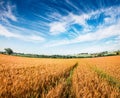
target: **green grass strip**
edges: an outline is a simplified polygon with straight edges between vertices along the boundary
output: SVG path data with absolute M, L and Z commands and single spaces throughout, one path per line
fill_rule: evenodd
M 78 63 L 76 63 L 70 71 L 69 77 L 66 79 L 67 85 L 71 85 L 71 84 L 72 80 L 71 82 L 72 78 L 72 77 L 74 70 L 78 65 Z
M 96 67 L 92 67 L 92 71 L 93 70 L 102 78 L 106 80 L 111 84 L 109 85 L 113 85 L 115 87 L 119 88 L 120 91 L 120 82 L 118 80 L 106 73 L 102 70 Z

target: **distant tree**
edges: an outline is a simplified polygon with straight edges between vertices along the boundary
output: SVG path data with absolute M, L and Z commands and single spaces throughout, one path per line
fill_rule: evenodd
M 6 48 L 4 49 L 6 53 L 10 55 L 13 54 L 13 50 L 10 48 Z
M 120 51 L 118 51 L 117 50 L 116 55 L 120 55 Z
M 97 56 L 101 57 L 102 55 L 103 57 L 103 53 L 98 53 Z
M 0 54 L 5 54 L 5 52 L 1 51 L 0 50 Z

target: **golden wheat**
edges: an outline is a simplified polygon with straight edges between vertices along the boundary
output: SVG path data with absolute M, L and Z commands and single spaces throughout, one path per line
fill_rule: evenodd
M 0 55 L 0 98 L 13 98 L 11 97 L 20 98 L 26 98 L 30 97 L 37 98 L 101 98 L 99 97 L 106 98 L 120 98 L 120 84 L 119 86 L 120 80 L 120 56 L 103 57 L 99 58 L 73 59 L 63 59 L 33 58 L 20 57 L 4 55 Z M 115 78 L 116 80 L 112 79 Z

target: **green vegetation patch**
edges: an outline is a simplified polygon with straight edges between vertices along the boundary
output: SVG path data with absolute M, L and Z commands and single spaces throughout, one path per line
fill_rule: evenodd
M 65 81 L 66 81 L 65 86 L 65 87 L 62 94 L 62 98 L 75 98 L 74 94 L 72 92 L 72 87 L 71 89 L 72 81 L 72 76 L 75 69 L 78 65 L 78 63 L 76 63 L 69 72 L 69 74 Z
M 78 65 L 78 63 L 76 63 L 70 71 L 69 77 L 66 79 L 67 83 L 67 85 L 71 85 L 71 84 L 72 80 L 71 82 L 72 78 L 72 77 L 74 70 Z
M 93 70 L 102 78 L 106 80 L 111 84 L 109 85 L 113 85 L 115 87 L 119 88 L 120 91 L 120 82 L 115 78 L 111 76 L 102 70 L 96 67 L 92 67 L 92 71 Z

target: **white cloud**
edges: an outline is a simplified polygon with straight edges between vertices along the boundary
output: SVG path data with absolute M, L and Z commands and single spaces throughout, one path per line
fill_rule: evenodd
M 16 38 L 21 37 L 19 35 L 15 34 L 12 33 L 8 31 L 5 27 L 0 24 L 0 34 L 1 36 L 10 37 L 18 37 Z
M 66 0 L 66 4 L 67 3 L 71 6 L 77 10 L 81 10 L 71 2 L 69 1 L 71 0 Z
M 0 21 L 2 21 L 8 23 L 9 23 L 9 22 L 8 18 L 9 19 L 13 21 L 17 21 L 17 17 L 16 17 L 14 12 L 12 12 L 16 10 L 16 6 L 14 5 L 10 5 L 8 2 L 4 7 L 4 2 L 0 2 Z
M 72 17 L 73 24 L 77 24 L 75 23 L 85 26 L 86 24 L 86 18 L 87 20 L 90 16 L 87 14 L 78 15 L 70 14 L 71 19 Z
M 58 20 L 62 18 L 63 16 L 60 14 L 56 12 L 53 12 L 50 16 L 49 14 L 47 15 L 51 21 L 56 20 Z
M 120 36 L 120 24 L 119 20 L 117 24 L 112 24 L 114 25 L 99 28 L 97 31 L 88 33 L 86 34 L 80 35 L 78 36 L 74 39 L 69 40 L 65 40 L 55 41 L 44 46 L 49 47 L 51 47 L 63 45 L 76 43 L 90 41 L 94 41 L 103 39 L 108 38 L 114 36 Z
M 43 37 L 32 34 L 33 35 L 24 35 L 13 33 L 10 31 L 5 27 L 0 24 L 0 36 L 8 37 L 9 39 L 9 37 L 12 38 L 16 38 L 21 40 L 34 42 L 35 41 L 44 41 L 45 39 Z
M 49 27 L 50 29 L 50 33 L 55 35 L 56 34 L 60 34 L 64 32 L 67 32 L 68 29 L 72 27 L 69 27 L 73 24 L 78 24 L 82 26 L 83 26 L 83 31 L 81 32 L 90 32 L 93 28 L 92 26 L 87 24 L 87 20 L 89 20 L 91 18 L 98 18 L 101 13 L 104 13 L 106 17 L 104 17 L 104 23 L 102 24 L 103 26 L 108 25 L 110 25 L 116 22 L 117 22 L 116 16 L 117 17 L 119 15 L 120 11 L 120 7 L 119 6 L 117 7 L 112 7 L 104 9 L 97 10 L 95 11 L 91 11 L 88 13 L 83 13 L 79 15 L 74 15 L 76 14 L 69 13 L 69 15 L 61 17 L 60 17 L 58 21 L 54 21 L 50 23 Z
M 55 22 L 57 21 L 50 23 L 50 26 L 49 24 L 51 34 L 53 34 L 54 35 L 63 33 L 67 31 L 67 27 L 68 29 L 70 25 L 73 24 L 79 24 L 85 26 L 86 24 L 85 20 L 88 19 L 89 16 L 86 14 L 81 15 L 79 16 L 80 15 L 75 15 L 71 13 L 67 16 L 63 17 L 60 19 L 59 18 L 60 21 Z
M 65 32 L 66 30 L 66 24 L 63 22 L 55 22 L 51 24 L 50 25 L 50 31 L 52 35 L 54 35 L 58 34 L 62 32 Z
M 6 17 L 14 21 L 17 21 L 17 19 L 15 15 L 14 16 L 13 11 L 15 7 L 16 6 L 12 6 L 8 4 L 7 7 L 7 11 L 5 13 Z
M 103 10 L 104 14 L 107 16 L 109 16 L 104 19 L 105 20 L 105 24 L 111 24 L 116 22 L 117 21 L 116 17 L 120 16 L 119 14 L 120 12 L 120 7 L 111 7 L 105 10 Z
M 108 27 L 101 28 L 95 32 L 93 33 L 89 33 L 84 35 L 80 35 L 77 39 L 79 41 L 88 41 L 99 40 L 113 36 L 120 35 L 120 24 L 119 23 Z
M 38 14 L 34 13 L 33 14 L 41 19 L 48 21 L 52 21 L 53 20 L 49 19 L 48 18 Z

